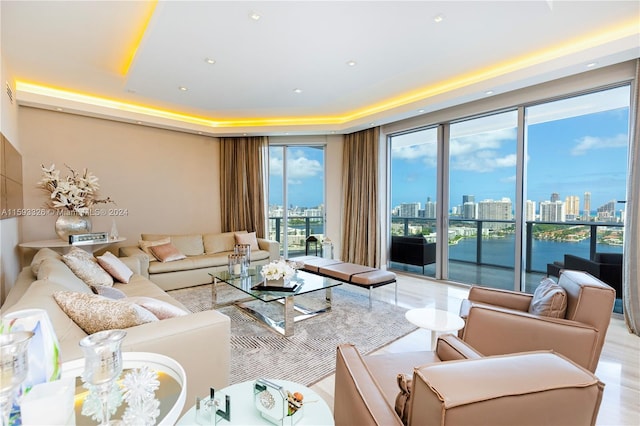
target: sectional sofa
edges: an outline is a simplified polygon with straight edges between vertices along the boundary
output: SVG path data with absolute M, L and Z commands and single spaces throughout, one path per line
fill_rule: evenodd
M 192 313 L 152 282 L 141 275 L 139 258 L 127 257 L 119 259 L 134 273 L 127 284 L 115 283 L 111 288 L 121 291 L 129 298 L 146 298 L 183 311 L 181 315 L 133 326 L 125 329 L 127 333 L 122 346 L 122 351 L 150 352 L 162 354 L 171 357 L 182 365 L 187 375 L 187 402 L 195 401 L 195 397 L 207 394 L 210 387 L 221 388 L 229 385 L 230 359 L 230 321 L 228 317 L 214 310 Z M 55 298 L 62 292 L 70 292 L 88 299 L 97 297 L 91 288 L 72 271 L 62 259 L 60 254 L 49 249 L 41 249 L 34 257 L 32 263 L 23 269 L 1 308 L 2 316 L 24 309 L 45 309 L 48 314 L 60 344 L 60 355 L 63 362 L 81 358 L 83 354 L 79 346 L 79 341 L 88 334 L 61 308 Z M 188 409 L 190 404 L 184 404 Z
M 234 232 L 172 235 L 164 234 L 142 234 L 138 245 L 121 247 L 118 254 L 122 257 L 138 257 L 141 263 L 141 273 L 164 290 L 170 290 L 211 283 L 211 273 L 226 269 L 228 264 L 228 254 L 232 253 L 237 242 L 254 241 L 251 256 L 251 265 L 262 265 L 278 259 L 280 255 L 280 247 L 279 242 L 255 237 L 255 234 L 243 230 Z M 165 242 L 170 241 L 180 253 L 186 256 L 182 259 L 164 262 L 157 260 L 145 247 L 151 242 Z

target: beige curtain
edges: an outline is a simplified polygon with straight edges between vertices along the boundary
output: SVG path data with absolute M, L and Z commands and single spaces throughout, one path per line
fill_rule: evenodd
M 636 60 L 636 75 L 632 85 L 633 89 L 631 107 L 631 121 L 629 165 L 626 206 L 624 249 L 625 259 L 623 270 L 623 300 L 625 321 L 630 331 L 636 335 L 640 335 L 640 270 L 638 264 L 640 260 L 640 83 L 640 60 Z
M 379 267 L 380 257 L 378 240 L 380 232 L 378 206 L 378 150 L 379 128 L 376 127 L 344 136 L 343 161 L 343 192 L 344 196 L 343 209 L 342 261 L 374 267 Z
M 246 230 L 250 232 L 255 231 L 258 238 L 265 238 L 266 232 L 266 193 L 268 150 L 268 137 L 243 137 L 241 138 L 221 138 L 220 159 L 221 225 L 223 232 Z

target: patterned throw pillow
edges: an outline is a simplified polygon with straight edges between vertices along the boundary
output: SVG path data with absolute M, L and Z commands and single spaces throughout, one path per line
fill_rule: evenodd
M 62 256 L 63 261 L 73 272 L 73 273 L 88 285 L 91 286 L 99 285 L 106 286 L 113 286 L 113 277 L 103 269 L 92 255 L 85 251 L 74 246 L 68 253 Z
M 133 273 L 120 259 L 111 253 L 112 252 L 106 251 L 102 256 L 98 256 L 97 260 L 100 266 L 106 270 L 110 275 L 118 281 L 124 283 L 128 283 Z
M 123 329 L 159 320 L 151 312 L 133 303 L 122 300 L 109 299 L 98 295 L 63 291 L 57 291 L 52 295 L 62 310 L 81 328 L 89 335 L 100 331 L 114 329 Z
M 553 280 L 549 278 L 544 278 L 536 289 L 530 304 L 529 313 L 556 318 L 564 318 L 567 306 L 567 296 L 565 290 Z

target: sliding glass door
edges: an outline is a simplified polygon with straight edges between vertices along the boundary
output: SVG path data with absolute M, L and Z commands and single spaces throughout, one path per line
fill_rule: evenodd
M 449 170 L 448 277 L 450 281 L 510 289 L 514 287 L 514 270 L 517 134 L 517 110 L 452 123 L 450 127 L 449 152 Z
M 300 145 L 275 145 L 269 147 L 269 208 L 268 212 L 269 222 L 268 228 L 269 238 L 280 241 L 281 255 L 285 257 L 291 257 L 305 254 L 307 247 L 307 242 L 312 255 L 316 253 L 316 245 L 319 255 L 325 231 L 325 210 L 324 206 L 325 182 L 325 154 L 323 145 L 306 146 Z M 309 237 L 315 237 L 317 244 L 312 241 Z
M 436 197 L 437 185 L 437 128 L 430 128 L 390 137 L 391 176 L 391 242 L 390 259 L 392 267 L 434 277 L 436 268 L 436 209 L 438 201 Z
M 547 273 L 548 265 L 557 265 L 555 272 L 553 266 L 548 270 L 554 273 L 565 264 L 565 254 L 591 261 L 602 253 L 613 253 L 622 258 L 629 133 L 629 85 L 611 89 L 532 106 L 525 109 L 527 158 L 526 189 L 527 210 L 525 236 L 530 248 L 525 267 L 526 271 Z M 526 282 L 528 291 L 533 291 L 539 282 L 532 280 Z M 620 266 L 618 281 L 622 278 Z

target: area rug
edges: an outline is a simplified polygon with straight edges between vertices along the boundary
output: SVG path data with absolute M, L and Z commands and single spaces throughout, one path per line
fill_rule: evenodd
M 367 354 L 415 330 L 414 326 L 403 317 L 406 309 L 374 299 L 372 309 L 368 310 L 368 295 L 341 286 L 333 289 L 331 311 L 296 323 L 294 336 L 287 338 L 271 330 L 232 305 L 217 309 L 231 318 L 231 361 L 230 384 L 261 378 L 274 378 L 294 381 L 308 386 L 335 372 L 336 347 L 342 343 L 354 343 L 362 354 Z M 168 292 L 193 312 L 212 309 L 211 294 L 211 284 Z M 218 283 L 218 304 L 246 297 L 243 293 L 223 283 Z M 308 307 L 322 303 L 324 298 L 324 291 L 312 293 L 296 297 L 296 302 Z M 275 302 L 267 303 L 256 301 L 250 305 L 254 308 L 272 309 L 271 315 L 282 309 Z

